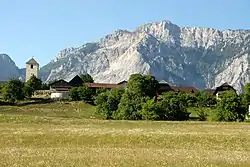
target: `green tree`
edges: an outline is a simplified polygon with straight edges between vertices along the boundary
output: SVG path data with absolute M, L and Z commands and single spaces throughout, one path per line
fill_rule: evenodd
M 141 115 L 142 115 L 142 119 L 147 120 L 163 120 L 165 116 L 165 111 L 163 107 L 161 102 L 155 102 L 155 100 L 154 99 L 150 99 L 146 101 L 142 106 Z
M 124 120 L 141 120 L 142 118 L 141 112 L 142 108 L 142 106 L 146 101 L 150 99 L 148 96 L 142 96 L 139 94 L 138 93 L 127 90 L 125 90 L 125 92 L 122 96 L 122 97 L 118 106 L 118 109 L 115 116 L 114 117 L 115 119 Z
M 1 95 L 4 87 L 0 85 L 0 93 Z
M 8 81 L 4 88 L 2 93 L 3 95 L 4 100 L 5 100 L 11 103 L 15 103 L 16 101 L 23 100 L 24 98 L 24 94 L 23 90 L 24 86 L 24 83 L 17 79 L 12 79 Z
M 108 97 L 108 92 L 103 92 L 97 95 L 99 96 L 96 96 L 94 102 L 97 107 L 96 108 L 96 113 L 106 116 L 106 119 L 110 119 L 110 118 L 112 114 L 110 110 L 109 112 L 109 108 L 107 103 Z
M 26 98 L 29 98 L 34 94 L 35 90 L 40 90 L 42 86 L 42 81 L 35 76 L 33 74 L 30 79 L 24 84 L 24 94 Z
M 38 90 L 40 90 L 42 86 L 42 81 L 35 76 L 33 74 L 30 79 L 26 82 L 27 85 L 31 87 L 33 91 Z
M 125 91 L 121 88 L 115 88 L 111 89 L 108 93 L 108 96 L 107 103 L 109 107 L 109 110 L 113 112 L 113 113 L 117 111 L 119 103 L 120 103 L 120 100 L 124 92 Z
M 95 89 L 95 91 L 97 93 L 95 93 L 97 96 L 101 93 L 109 91 L 109 89 L 105 88 L 99 88 Z
M 189 118 L 190 113 L 188 112 L 187 111 L 187 105 L 185 104 L 186 102 L 181 99 L 181 94 L 180 94 L 173 92 L 169 92 L 164 94 L 161 102 L 162 104 L 162 106 L 165 110 L 165 114 L 163 119 L 169 120 L 176 121 L 188 120 Z
M 93 100 L 93 91 L 88 87 L 84 85 L 85 86 L 82 86 L 78 87 L 77 91 L 78 93 L 78 97 L 79 95 L 80 100 L 83 100 L 87 102 L 92 102 Z
M 246 108 L 250 103 L 250 83 L 247 83 L 244 89 L 244 91 L 242 95 L 242 100 L 243 106 L 244 104 Z
M 198 107 L 209 107 L 216 104 L 216 102 L 217 102 L 215 97 L 212 95 L 204 91 L 199 91 L 196 95 L 197 103 Z
M 85 86 L 76 87 L 72 87 L 69 92 L 69 97 L 70 95 L 71 100 L 76 101 L 82 100 L 86 102 L 92 102 L 93 100 L 93 91 L 91 89 L 84 85 Z
M 195 107 L 196 103 L 197 103 L 197 99 L 194 95 L 187 93 L 180 92 L 179 94 L 178 92 L 178 96 L 183 103 L 186 107 Z
M 129 79 L 128 83 L 127 84 L 127 90 L 128 90 L 137 94 L 141 96 L 148 96 L 152 98 L 152 97 L 156 96 L 156 92 L 159 86 L 159 84 L 155 77 L 150 75 L 132 74 Z
M 95 100 L 95 103 L 97 106 L 96 112 L 106 117 L 106 119 L 113 119 L 116 112 L 118 108 L 119 103 L 123 93 L 124 93 L 124 91 L 123 89 L 115 88 L 109 91 L 103 92 L 98 95 Z
M 198 116 L 199 121 L 206 121 L 208 116 L 209 116 L 207 110 L 204 108 L 195 108 L 195 110 Z
M 92 75 L 86 74 L 81 74 L 80 77 L 83 81 L 83 83 L 93 83 L 94 81 L 92 77 L 90 76 Z
M 241 103 L 242 101 L 240 97 L 233 91 L 224 91 L 221 98 L 217 104 L 216 113 L 216 120 L 221 121 L 242 121 L 245 119 L 245 115 L 247 110 L 244 108 L 243 108 Z
M 248 96 L 247 98 L 248 95 L 244 92 L 243 94 L 239 94 L 239 96 L 241 103 L 241 109 L 247 112 L 246 113 L 247 115 L 247 113 L 249 109 L 248 110 L 250 102 L 249 100 L 248 102 Z
M 158 90 L 159 85 L 158 81 L 154 77 L 150 75 L 132 74 L 129 79 L 127 85 L 127 87 L 122 97 L 118 106 L 118 109 L 115 116 L 113 117 L 116 119 L 121 119 L 138 120 L 142 119 L 142 117 L 141 112 L 143 103 L 144 103 L 148 100 L 156 96 L 157 88 Z
M 46 83 L 42 83 L 41 88 L 39 89 L 44 90 L 49 90 L 50 88 L 48 84 Z
M 31 98 L 34 92 L 34 90 L 31 86 L 26 83 L 24 85 L 23 91 L 25 98 L 29 98 L 27 99 Z
M 76 101 L 80 100 L 79 93 L 78 92 L 78 88 L 76 87 L 72 87 L 74 88 L 71 88 L 69 92 L 69 97 L 72 99 L 70 100 Z
M 159 87 L 159 83 L 154 76 L 153 76 L 149 74 L 143 76 L 144 78 L 144 80 L 143 87 L 145 91 L 144 94 L 145 96 L 149 96 L 151 98 L 156 96 L 156 93 Z

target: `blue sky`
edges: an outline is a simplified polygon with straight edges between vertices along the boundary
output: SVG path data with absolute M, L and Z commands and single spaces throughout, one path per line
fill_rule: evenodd
M 164 20 L 170 20 L 172 23 L 183 26 L 192 26 L 211 27 L 221 29 L 250 29 L 250 0 L 39 0 L 0 0 L 0 40 L 0 53 L 7 53 L 16 63 L 20 67 L 24 67 L 27 60 L 33 56 L 43 65 L 47 63 L 63 49 L 69 47 L 76 47 L 82 45 L 87 42 L 95 41 L 110 33 L 118 29 L 125 29 L 132 30 L 145 23 Z

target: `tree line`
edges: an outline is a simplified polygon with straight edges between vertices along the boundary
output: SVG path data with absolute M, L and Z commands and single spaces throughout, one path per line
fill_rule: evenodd
M 200 120 L 206 120 L 207 114 L 205 108 L 215 108 L 214 119 L 218 121 L 244 121 L 246 115 L 248 110 L 248 104 L 250 100 L 250 84 L 246 85 L 244 93 L 239 95 L 233 91 L 224 91 L 218 100 L 212 95 L 204 91 L 200 91 L 195 94 L 191 94 L 187 93 L 170 91 L 162 94 L 161 96 L 157 95 L 157 91 L 159 87 L 159 83 L 154 76 L 150 75 L 132 74 L 129 79 L 125 89 L 121 88 L 114 88 L 109 90 L 105 89 L 91 89 L 86 86 L 77 87 L 70 90 L 70 96 L 72 100 L 83 100 L 87 102 L 93 102 L 96 106 L 96 113 L 103 115 L 106 119 L 127 120 L 161 120 L 182 121 L 190 119 L 190 113 L 188 112 L 188 108 L 193 107 L 196 111 Z
M 36 90 L 45 90 L 49 89 L 49 88 L 48 84 L 44 83 L 42 83 L 42 81 L 35 76 L 33 75 L 27 82 L 23 82 L 18 79 L 13 79 L 9 80 L 6 84 L 0 86 L 0 92 L 4 100 L 10 103 L 15 103 L 22 100 L 29 99 L 31 98 L 35 91 Z
M 35 90 L 49 90 L 49 84 L 52 82 L 48 83 L 43 83 L 40 79 L 33 75 L 32 75 L 30 79 L 26 82 L 22 82 L 21 80 L 17 79 L 12 79 L 5 83 L 0 85 L 0 93 L 5 101 L 6 101 L 13 104 L 19 101 L 30 99 L 34 94 Z M 87 91 L 91 92 L 88 88 L 86 91 L 82 85 L 78 90 L 75 86 L 71 91 L 71 95 L 72 99 L 77 100 L 87 100 L 84 96 L 87 92 Z M 84 74 L 80 76 L 83 82 L 94 82 L 93 78 L 88 74 Z M 94 95 L 92 94 L 88 94 L 87 97 L 91 97 Z M 76 91 L 75 96 L 74 95 L 74 91 L 75 93 Z
M 156 94 L 159 87 L 159 83 L 154 76 L 150 75 L 132 74 L 129 79 L 125 89 L 121 88 L 105 89 L 92 89 L 83 84 L 82 85 L 71 88 L 69 94 L 70 100 L 77 101 L 84 101 L 96 105 L 96 113 L 103 115 L 106 119 L 127 120 L 163 120 L 182 121 L 190 119 L 190 114 L 187 110 L 191 107 L 195 109 L 200 120 L 206 120 L 207 114 L 205 108 L 215 108 L 214 113 L 215 119 L 218 121 L 244 121 L 248 110 L 248 105 L 250 101 L 250 83 L 246 84 L 244 92 L 239 95 L 233 91 L 224 91 L 218 100 L 212 95 L 203 91 L 193 94 L 169 91 L 160 95 Z M 39 79 L 33 76 L 25 83 L 14 79 L 9 81 L 6 85 L 1 88 L 1 91 L 3 99 L 11 103 L 21 100 L 28 99 L 33 95 L 35 90 L 47 89 L 49 88 L 47 84 L 43 83 Z M 83 82 L 84 83 L 94 82 L 93 78 L 88 74 L 80 75 Z

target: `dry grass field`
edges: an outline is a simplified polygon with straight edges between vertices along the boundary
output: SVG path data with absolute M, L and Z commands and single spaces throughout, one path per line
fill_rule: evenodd
M 250 166 L 250 124 L 246 123 L 226 123 L 204 122 L 161 122 L 139 121 L 112 121 L 102 120 L 94 114 L 94 108 L 89 105 L 81 103 L 52 103 L 50 104 L 34 104 L 20 107 L 0 106 L 0 166 L 7 167 L 27 166 L 40 167 L 69 167 L 96 166 L 100 167 L 127 166 L 138 166 L 142 167 L 163 166 L 245 166 Z

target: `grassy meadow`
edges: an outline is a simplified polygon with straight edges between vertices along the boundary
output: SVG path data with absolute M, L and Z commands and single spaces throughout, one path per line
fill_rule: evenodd
M 10 106 L 4 105 L 0 107 L 0 166 L 9 167 L 29 166 L 40 167 L 69 167 L 96 166 L 100 167 L 127 166 L 138 166 L 142 167 L 163 166 L 250 166 L 250 124 L 246 123 L 227 123 L 190 121 L 184 122 L 120 121 L 104 120 L 99 116 L 94 113 L 95 108 L 93 106 L 79 102 L 78 103 L 68 102 L 55 102 L 44 104 L 29 104 L 17 106 Z

